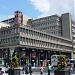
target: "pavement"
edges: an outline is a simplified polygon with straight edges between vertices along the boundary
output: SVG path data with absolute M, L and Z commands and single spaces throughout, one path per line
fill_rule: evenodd
M 40 67 L 36 67 L 35 69 L 33 66 L 32 70 L 33 68 L 33 71 L 32 75 L 40 75 Z M 44 68 L 44 74 L 42 75 L 48 75 L 47 72 L 47 68 Z M 75 71 L 70 71 L 71 75 L 75 75 Z M 52 70 L 50 75 L 54 75 L 54 72 Z M 5 67 L 2 67 L 2 70 L 5 72 Z M 27 75 L 22 73 L 24 72 L 22 71 L 21 71 L 21 75 Z M 2 75 L 8 75 L 8 73 L 5 73 Z M 26 74 L 29 75 L 31 74 Z M 22 70 L 22 67 L 21 68 Z
M 37 72 L 33 72 L 32 75 L 39 75 L 41 74 Z M 3 75 L 8 75 L 8 73 L 4 73 Z M 47 75 L 47 73 L 42 74 L 45 75 Z M 54 73 L 51 73 L 51 75 L 54 75 Z M 25 74 L 21 73 L 23 74 L 20 75 L 27 75 Z M 29 75 L 31 74 L 26 74 Z
M 40 75 L 40 73 L 39 72 L 36 72 L 32 73 L 32 75 Z M 48 74 L 44 72 L 44 74 L 42 75 L 48 75 Z M 55 74 L 51 72 L 51 74 L 49 75 L 53 75 Z M 6 73 L 2 74 L 5 75 L 9 75 Z M 25 74 L 21 73 L 23 74 L 20 75 L 27 75 Z M 70 75 L 75 75 L 75 73 L 73 74 Z M 31 74 L 26 74 L 29 75 Z
M 39 75 L 41 74 L 37 72 L 33 72 L 35 73 L 32 73 L 32 75 Z M 46 73 L 42 74 L 45 75 L 49 75 Z M 54 75 L 54 73 L 49 74 L 52 75 Z M 27 74 L 23 74 L 21 75 L 25 75 Z M 30 75 L 29 73 L 28 75 Z

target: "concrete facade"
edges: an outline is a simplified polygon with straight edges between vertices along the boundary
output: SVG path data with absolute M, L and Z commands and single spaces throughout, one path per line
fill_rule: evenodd
M 7 59 L 5 52 L 6 54 L 7 52 L 8 58 L 9 60 L 11 57 L 11 53 L 13 54 L 14 51 L 16 51 L 18 55 L 20 60 L 20 64 L 26 63 L 28 61 L 33 64 L 39 65 L 42 61 L 46 60 L 50 60 L 51 55 L 56 54 L 64 54 L 70 58 L 74 58 L 74 54 L 73 53 L 75 49 L 75 41 L 74 43 L 75 38 L 74 37 L 75 33 L 74 28 L 75 30 L 75 22 L 71 20 L 71 17 L 69 13 L 63 14 L 62 13 L 62 17 L 60 17 L 56 15 L 51 16 L 47 17 L 34 20 L 30 19 L 27 21 L 24 22 L 27 24 L 24 24 L 22 15 L 23 15 L 21 11 L 21 15 L 19 10 L 18 12 L 17 10 L 15 18 L 13 18 L 6 20 L 2 21 L 3 23 L 1 24 L 6 23 L 8 23 L 9 26 L 3 27 L 0 28 L 0 58 L 4 58 Z M 26 53 L 26 57 L 23 62 L 22 56 L 22 52 Z M 7 61 L 7 63 L 10 63 L 10 61 Z M 35 54 L 35 59 L 34 57 Z M 45 57 L 42 57 L 43 56 Z
M 25 63 L 28 59 L 29 62 L 33 64 L 35 60 L 36 65 L 39 65 L 42 60 L 44 61 L 45 60 L 50 60 L 50 56 L 55 53 L 57 54 L 61 54 L 59 53 L 67 55 L 69 58 L 73 58 L 71 57 L 72 49 L 72 41 L 70 39 L 66 39 L 62 37 L 57 36 L 49 34 L 49 33 L 38 31 L 40 30 L 33 29 L 26 26 L 20 24 L 20 25 L 9 26 L 7 27 L 2 27 L 0 30 L 0 51 L 1 55 L 0 57 L 5 58 L 6 58 L 6 54 L 5 54 L 6 52 L 9 56 L 9 60 L 11 57 L 11 50 L 13 50 L 12 52 L 16 51 L 19 55 L 19 58 L 22 65 L 21 56 L 22 58 L 21 53 L 24 52 L 26 53 Z M 36 55 L 37 59 L 33 59 L 32 57 L 32 53 L 41 54 L 39 55 Z M 45 55 L 44 59 L 40 56 L 42 54 L 40 53 L 44 53 L 44 57 Z
M 63 13 L 61 19 L 62 23 L 62 35 L 63 37 L 72 39 L 72 28 L 71 15 L 68 13 L 64 14 Z

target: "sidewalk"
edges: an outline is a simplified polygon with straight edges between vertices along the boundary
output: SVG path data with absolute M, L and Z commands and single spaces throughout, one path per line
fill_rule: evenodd
M 3 75 L 8 75 L 8 73 L 4 73 Z
M 32 75 L 40 75 L 40 73 L 38 72 L 33 72 Z M 3 75 L 8 75 L 8 73 L 4 73 Z M 46 75 L 48 74 L 44 72 L 44 74 L 42 75 Z M 54 75 L 54 73 L 51 73 L 51 75 Z M 23 74 L 20 75 L 27 75 L 25 74 L 21 73 Z M 71 75 L 75 75 L 75 74 L 71 74 Z M 29 73 L 28 75 L 30 75 Z
M 40 73 L 38 72 L 33 72 L 32 75 L 40 75 Z M 4 73 L 3 75 L 8 75 L 8 73 Z M 45 75 L 47 75 L 47 73 L 42 74 Z M 51 73 L 51 75 L 54 75 L 54 73 Z M 20 75 L 27 75 L 25 74 L 21 73 L 23 74 Z M 29 73 L 28 75 L 30 75 Z
M 40 67 L 33 67 L 33 69 L 32 67 L 33 71 L 32 75 L 40 75 Z M 47 68 L 45 66 L 44 70 L 44 74 L 42 75 L 47 75 Z M 75 71 L 71 71 L 71 75 L 75 75 Z M 2 70 L 5 72 L 5 67 L 2 67 Z M 23 74 L 23 71 L 21 71 L 21 75 L 25 75 L 27 74 Z M 5 73 L 2 75 L 8 75 L 8 73 Z M 54 75 L 53 71 L 52 73 L 51 71 L 51 75 Z M 21 69 L 23 68 L 21 67 L 20 67 Z M 29 73 L 28 75 L 30 75 Z

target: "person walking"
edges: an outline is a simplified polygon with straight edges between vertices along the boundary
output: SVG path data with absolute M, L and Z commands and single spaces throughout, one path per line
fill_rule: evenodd
M 40 68 L 40 75 L 43 75 L 43 70 L 44 70 L 42 65 Z
M 23 64 L 23 69 L 22 70 L 24 75 L 25 69 L 25 64 Z
M 23 69 L 23 73 L 24 75 L 24 71 L 26 75 L 28 74 L 28 65 L 27 64 L 25 65 L 24 63 Z
M 28 75 L 28 63 L 25 67 L 25 74 Z
M 4 71 L 3 73 L 2 68 L 0 68 L 0 75 L 3 75 Z
M 50 75 L 51 69 L 51 65 L 49 63 L 48 68 L 48 75 Z
M 74 63 L 74 71 L 75 69 L 75 61 Z
M 5 73 L 8 73 L 9 69 L 9 66 L 7 62 L 6 64 Z
M 32 75 L 32 67 L 30 63 L 29 65 L 29 71 L 30 75 Z

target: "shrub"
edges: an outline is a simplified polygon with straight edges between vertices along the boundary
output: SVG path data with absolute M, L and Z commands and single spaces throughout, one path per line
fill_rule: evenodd
M 13 69 L 19 66 L 19 61 L 17 55 L 16 55 L 12 57 L 12 59 L 11 63 L 10 68 Z
M 66 70 L 67 69 L 67 65 L 65 55 L 59 55 L 58 58 L 58 70 Z

